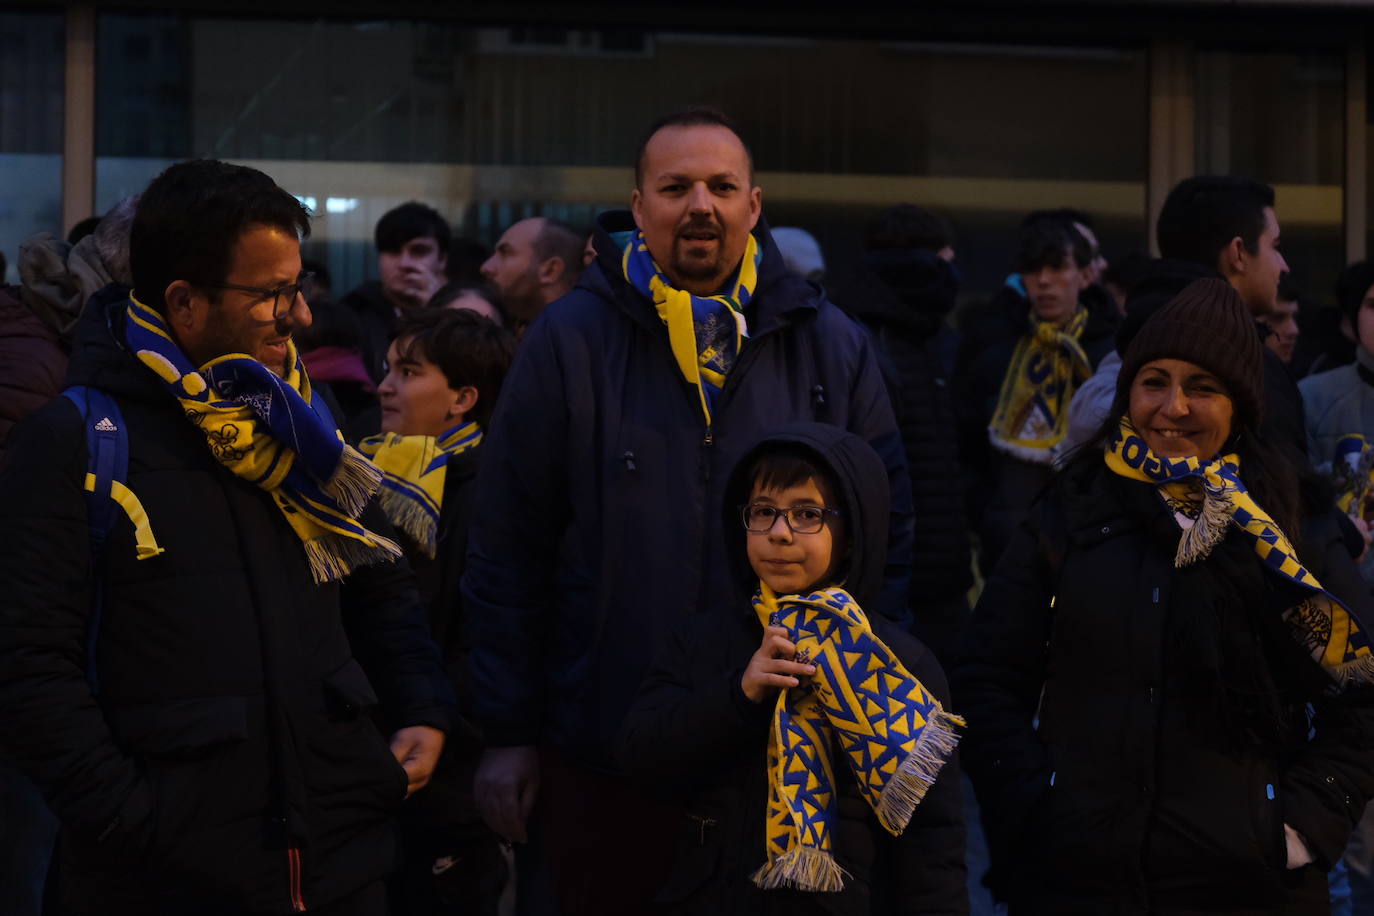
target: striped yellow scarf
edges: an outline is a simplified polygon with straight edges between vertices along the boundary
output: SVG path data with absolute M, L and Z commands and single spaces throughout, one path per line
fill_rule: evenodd
M 763 889 L 790 886 L 809 891 L 837 891 L 843 889 L 845 873 L 833 856 L 833 835 L 838 821 L 832 751 L 838 745 L 863 795 L 884 828 L 894 835 L 902 832 L 959 740 L 953 727 L 965 722 L 948 713 L 872 631 L 864 614 L 847 592 L 834 586 L 806 595 L 777 596 L 762 581 L 752 603 L 762 625 L 784 627 L 797 648 L 797 660 L 815 664 L 817 671 L 801 688 L 783 691 L 778 698 L 769 737 L 767 757 L 769 788 L 765 836 L 767 861 L 752 878 Z
M 214 457 L 237 476 L 268 492 L 302 543 L 316 583 L 338 580 L 358 566 L 397 558 L 402 552 L 395 543 L 366 529 L 356 520 L 379 486 L 381 471 L 343 440 L 322 402 L 317 402 L 294 345 L 288 340 L 287 375 L 280 379 L 260 362 L 242 353 L 223 355 L 196 369 L 170 335 L 160 314 L 132 298 L 128 304 L 124 339 L 135 356 L 161 380 L 167 392 L 178 400 L 188 419 L 201 430 Z
M 622 268 L 628 282 L 653 302 L 658 315 L 667 327 L 671 351 L 684 379 L 697 388 L 706 424 L 710 426 L 712 409 L 748 332 L 742 311 L 749 302 L 756 287 L 762 251 L 751 232 L 738 273 L 728 292 L 708 297 L 699 297 L 672 286 L 652 258 L 642 232 L 636 231 L 623 251 Z
M 452 428 L 439 437 L 415 435 L 384 434 L 367 438 L 360 443 L 359 450 L 376 464 L 383 473 L 379 501 L 391 522 L 405 533 L 427 557 L 434 558 L 448 462 L 455 455 L 479 445 L 484 435 L 476 421 L 469 421 Z
M 1091 365 L 1079 342 L 1088 319 L 1088 310 L 1081 308 L 1062 329 L 1052 323 L 1038 321 L 1032 316 L 1033 329 L 1018 341 L 1001 387 L 998 401 L 989 428 L 990 441 L 998 449 L 1026 461 L 1043 464 L 1052 463 L 1051 449 L 1063 440 L 1068 424 L 1068 404 L 1079 385 L 1092 375 Z
M 1239 476 L 1239 457 L 1233 453 L 1205 461 L 1195 457 L 1165 459 L 1155 455 L 1125 416 L 1105 452 L 1106 465 L 1115 473 L 1129 479 L 1154 483 L 1183 530 L 1175 559 L 1176 568 L 1205 559 L 1233 525 L 1249 536 L 1266 569 L 1308 590 L 1308 597 L 1282 614 L 1292 636 L 1339 685 L 1351 681 L 1374 682 L 1374 657 L 1367 637 L 1355 616 L 1302 565 L 1290 540 L 1250 495 Z

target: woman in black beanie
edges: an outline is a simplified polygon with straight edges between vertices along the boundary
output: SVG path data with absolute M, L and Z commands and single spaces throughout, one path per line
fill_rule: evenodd
M 1374 655 L 1356 619 L 1366 598 L 1334 524 L 1300 527 L 1293 470 L 1258 433 L 1264 404 L 1261 345 L 1248 312 L 1228 283 L 1207 279 L 1190 284 L 1143 325 L 1124 354 L 1112 417 L 1044 492 L 984 591 L 951 678 L 956 703 L 970 723 L 961 753 L 979 794 L 993 855 L 992 881 L 1013 914 L 1327 914 L 1326 871 L 1337 858 L 1374 787 Z

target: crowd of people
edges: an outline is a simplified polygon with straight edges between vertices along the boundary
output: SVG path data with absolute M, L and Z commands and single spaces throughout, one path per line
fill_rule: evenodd
M 1070 208 L 1029 213 L 996 296 L 963 302 L 953 227 L 932 209 L 899 202 L 872 216 L 857 263 L 832 272 L 807 231 L 768 226 L 749 148 L 724 113 L 696 106 L 657 120 L 634 155 L 629 209 L 602 213 L 589 232 L 543 216 L 515 222 L 488 251 L 420 201 L 393 208 L 376 224 L 377 279 L 336 297 L 325 265 L 301 260 L 311 214 L 262 171 L 212 160 L 182 161 L 65 242 L 43 232 L 18 251 L 20 285 L 0 288 L 0 760 L 2 912 L 20 914 L 524 914 L 767 913 L 1056 914 L 1349 914 L 1374 904 L 1374 644 L 1362 621 L 1374 621 L 1374 261 L 1352 263 L 1338 281 L 1339 330 L 1304 348 L 1273 189 L 1241 176 L 1195 176 L 1174 187 L 1157 218 L 1158 257 L 1105 258 L 1090 215 Z

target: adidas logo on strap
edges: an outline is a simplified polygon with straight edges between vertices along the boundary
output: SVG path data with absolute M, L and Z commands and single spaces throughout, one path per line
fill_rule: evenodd
M 104 432 L 113 432 L 118 430 L 118 427 L 107 417 L 103 417 L 95 426 L 96 430 Z

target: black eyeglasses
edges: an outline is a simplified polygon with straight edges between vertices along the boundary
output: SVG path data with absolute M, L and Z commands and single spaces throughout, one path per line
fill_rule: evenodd
M 754 533 L 767 533 L 772 530 L 779 515 L 783 518 L 791 532 L 801 534 L 817 533 L 821 530 L 828 515 L 840 516 L 839 510 L 807 505 L 795 506 L 786 509 L 771 505 L 754 503 L 741 506 L 743 523 L 746 529 Z
M 219 283 L 200 283 L 196 285 L 208 288 L 240 291 L 257 295 L 250 305 L 271 300 L 273 304 L 273 318 L 280 318 L 290 313 L 297 297 L 302 294 L 304 285 L 314 278 L 314 272 L 302 272 L 295 282 L 274 288 L 266 288 L 235 284 Z

